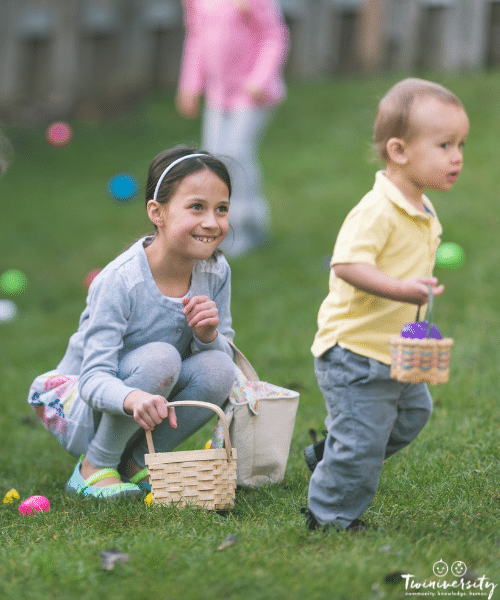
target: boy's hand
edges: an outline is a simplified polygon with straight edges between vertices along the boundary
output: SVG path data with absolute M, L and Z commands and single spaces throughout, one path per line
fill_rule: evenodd
M 160 395 L 155 395 L 136 389 L 125 397 L 124 405 L 124 409 L 128 414 L 132 414 L 135 420 L 143 429 L 152 431 L 156 425 L 159 425 L 167 416 L 171 427 L 177 428 L 177 424 L 175 410 L 173 407 L 168 407 L 167 403 L 164 397 Z
M 420 278 L 407 279 L 402 282 L 402 292 L 406 299 L 402 301 L 420 305 L 428 303 L 428 286 L 430 287 L 434 296 L 437 296 L 443 293 L 444 289 L 444 285 L 438 285 L 438 280 L 434 277 L 418 277 Z
M 197 339 L 206 344 L 214 341 L 217 336 L 217 328 L 219 324 L 218 310 L 216 304 L 206 296 L 195 296 L 191 298 L 185 298 L 182 300 L 184 307 L 183 311 L 187 319 L 189 327 L 192 329 Z

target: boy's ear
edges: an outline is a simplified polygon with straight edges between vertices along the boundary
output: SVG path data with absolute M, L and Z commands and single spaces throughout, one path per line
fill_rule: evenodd
M 405 141 L 399 138 L 392 137 L 388 140 L 386 146 L 386 150 L 389 157 L 391 161 L 399 165 L 403 166 L 407 163 L 408 159 L 406 153 L 406 145 Z
M 158 202 L 154 200 L 149 200 L 147 204 L 147 213 L 149 218 L 153 224 L 157 227 L 161 226 L 163 223 L 163 216 L 162 205 Z

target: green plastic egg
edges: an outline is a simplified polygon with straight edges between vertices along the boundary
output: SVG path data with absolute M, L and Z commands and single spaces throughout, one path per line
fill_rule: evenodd
M 437 251 L 435 265 L 441 267 L 456 269 L 462 266 L 465 259 L 465 255 L 463 249 L 458 244 L 451 242 L 445 242 L 440 244 Z
M 10 269 L 2 274 L 0 278 L 0 289 L 4 292 L 16 295 L 22 293 L 25 289 L 27 285 L 27 280 L 25 275 L 20 271 L 16 269 Z

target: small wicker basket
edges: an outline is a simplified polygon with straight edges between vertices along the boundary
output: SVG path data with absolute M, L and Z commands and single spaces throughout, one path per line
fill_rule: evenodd
M 391 378 L 402 382 L 435 384 L 446 383 L 449 379 L 450 351 L 454 341 L 450 338 L 444 338 L 440 340 L 427 338 L 421 339 L 415 339 L 392 336 L 389 341 L 391 349 Z
M 231 447 L 227 422 L 224 412 L 216 405 L 210 403 L 195 401 L 168 402 L 168 406 L 194 406 L 210 409 L 217 413 L 223 426 L 225 445 L 224 449 L 203 450 L 155 453 L 151 432 L 146 430 L 146 436 L 149 452 L 145 457 L 152 488 L 154 503 L 165 504 L 192 505 L 211 510 L 223 510 L 233 506 L 236 486 L 236 449 Z
M 427 383 L 431 384 L 446 383 L 449 379 L 449 372 L 451 348 L 454 342 L 451 338 L 434 339 L 429 337 L 432 323 L 433 295 L 429 286 L 428 320 L 427 337 L 422 339 L 397 336 L 391 337 L 389 341 L 391 353 L 391 378 L 402 382 L 417 383 Z M 418 308 L 417 321 L 419 320 L 420 307 Z

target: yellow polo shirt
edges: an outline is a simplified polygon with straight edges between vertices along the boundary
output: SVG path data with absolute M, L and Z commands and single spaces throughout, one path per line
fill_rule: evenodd
M 375 186 L 348 215 L 339 232 L 330 264 L 353 263 L 367 263 L 400 280 L 421 276 L 431 276 L 442 229 L 432 204 L 425 195 L 423 199 L 428 212 L 424 213 L 417 210 L 385 175 L 382 170 L 376 173 Z M 388 365 L 391 361 L 388 341 L 391 335 L 398 335 L 403 325 L 416 320 L 417 307 L 413 304 L 397 302 L 363 292 L 337 277 L 331 268 L 329 287 L 330 291 L 320 308 L 318 319 L 319 328 L 312 347 L 312 352 L 317 358 L 336 344 L 358 354 L 373 358 Z

